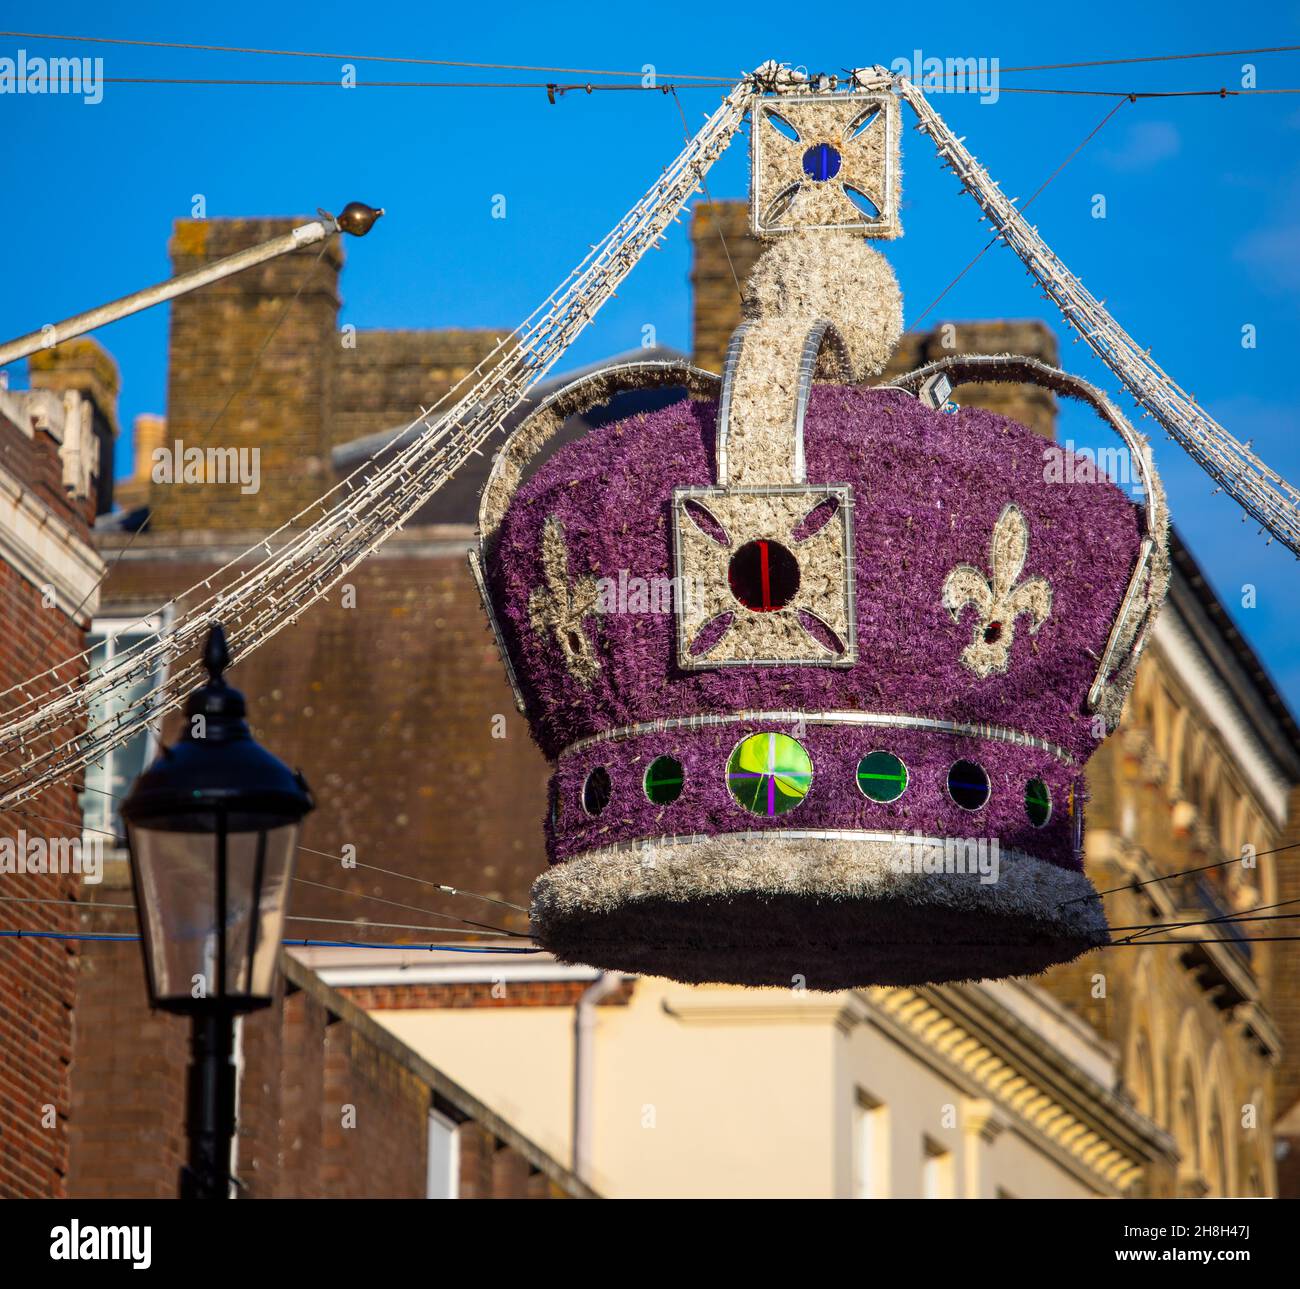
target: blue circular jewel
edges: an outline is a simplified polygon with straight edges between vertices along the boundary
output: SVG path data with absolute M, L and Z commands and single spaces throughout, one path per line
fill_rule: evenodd
M 824 182 L 834 178 L 840 170 L 842 160 L 839 151 L 829 144 L 824 142 L 810 146 L 803 154 L 802 167 L 806 175 L 815 181 Z

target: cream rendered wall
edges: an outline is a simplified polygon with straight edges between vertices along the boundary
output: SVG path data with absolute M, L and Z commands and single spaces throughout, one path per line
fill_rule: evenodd
M 837 996 L 713 987 L 693 988 L 642 977 L 628 1006 L 597 1007 L 594 1089 L 595 1121 L 592 1186 L 609 1197 L 829 1196 L 834 1193 L 831 1097 L 834 1084 Z M 561 1161 L 571 1159 L 574 1008 L 522 1007 L 374 1011 L 374 1018 Z
M 950 1152 L 956 1196 L 996 1197 L 999 1185 L 1016 1197 L 1087 1196 L 1095 1193 L 1018 1133 L 1007 1116 L 992 1110 L 992 1142 L 979 1135 L 991 1115 L 987 1103 L 971 1099 L 930 1060 L 912 1051 L 872 1022 L 870 1009 L 852 995 L 688 986 L 641 977 L 629 1005 L 596 1008 L 593 1170 L 589 1182 L 608 1197 L 851 1197 L 853 1193 L 853 1110 L 858 1088 L 886 1107 L 889 1140 L 888 1193 L 892 1197 L 920 1197 L 926 1137 Z M 374 1017 L 560 1161 L 572 1157 L 573 1007 L 521 1007 L 375 1011 Z M 944 1107 L 954 1107 L 955 1124 L 944 1121 Z
M 998 1188 L 1004 1189 L 1013 1198 L 1099 1198 L 1099 1192 L 1083 1183 L 1072 1173 L 1058 1165 L 1017 1131 L 1009 1129 L 999 1134 L 992 1143 L 976 1142 L 981 1155 L 982 1198 L 998 1198 Z
M 832 1021 L 839 1008 L 838 996 L 799 994 L 793 991 L 684 986 L 661 980 L 641 979 L 630 1008 L 601 1008 L 598 1036 L 596 1172 L 591 1182 L 604 1195 L 633 1197 L 827 1197 L 833 1194 L 834 1123 L 830 1111 L 834 1082 L 836 1033 Z
M 868 1009 L 864 1020 L 840 1036 L 833 1111 L 834 1193 L 841 1197 L 854 1197 L 855 1108 L 860 1091 L 885 1110 L 889 1148 L 887 1198 L 923 1198 L 922 1179 L 926 1137 L 952 1154 L 954 1198 L 996 1198 L 1000 1187 L 1018 1198 L 1091 1197 L 1097 1193 L 1019 1134 L 1011 1117 L 964 1093 L 961 1087 L 944 1074 L 941 1066 L 914 1053 L 874 1025 Z M 993 1138 L 986 1141 L 982 1129 Z
M 574 1009 L 570 1007 L 520 1007 L 413 1010 L 375 1010 L 372 1017 L 512 1124 L 560 1163 L 570 1164 L 572 1153 L 572 1102 Z

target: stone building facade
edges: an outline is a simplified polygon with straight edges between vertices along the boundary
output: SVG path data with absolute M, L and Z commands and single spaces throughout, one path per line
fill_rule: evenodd
M 1275 914 L 1226 928 L 1220 919 L 1255 909 L 1275 909 L 1300 895 L 1292 852 L 1280 849 L 1293 834 L 1300 766 L 1300 734 L 1290 713 L 1181 542 L 1174 536 L 1171 593 L 1144 659 L 1120 729 L 1088 763 L 1087 867 L 1099 889 L 1114 891 L 1105 902 L 1112 927 L 1165 926 L 1150 945 L 1114 949 L 1049 972 L 1045 984 L 1123 1050 L 1125 1081 L 1135 1104 L 1171 1132 L 1179 1148 L 1179 1165 L 1160 1193 L 1186 1196 L 1295 1194 L 1289 1174 L 1275 1181 L 1275 1155 L 1289 1153 L 1288 1133 L 1277 1125 L 1296 1104 L 1297 1029 L 1294 945 L 1270 941 L 1293 925 Z

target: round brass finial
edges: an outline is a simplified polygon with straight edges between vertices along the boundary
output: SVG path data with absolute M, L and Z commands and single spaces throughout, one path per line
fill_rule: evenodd
M 363 203 L 354 201 L 347 204 L 335 221 L 341 231 L 360 237 L 368 233 L 378 218 L 385 213 L 384 208 L 374 208 Z

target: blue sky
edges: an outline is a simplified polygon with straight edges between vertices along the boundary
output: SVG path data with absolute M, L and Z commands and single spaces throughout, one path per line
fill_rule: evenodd
M 675 99 L 658 94 L 567 95 L 552 107 L 543 91 L 110 85 L 96 106 L 68 98 L 0 96 L 0 124 L 10 182 L 0 292 L 0 335 L 14 335 L 167 276 L 170 227 L 202 193 L 209 216 L 304 214 L 358 197 L 390 211 L 368 240 L 349 243 L 342 320 L 361 327 L 514 326 L 643 192 L 683 140 Z M 1300 482 L 1300 450 L 1291 374 L 1300 290 L 1300 95 L 1143 100 L 1125 105 L 1036 202 L 1033 219 L 1048 242 L 1169 373 L 1286 477 Z M 1042 2 L 811 11 L 760 0 L 726 10 L 672 0 L 652 7 L 404 4 L 225 5 L 214 11 L 149 2 L 109 9 L 79 0 L 57 6 L 5 3 L 0 26 L 30 31 L 543 65 L 734 76 L 770 56 L 825 71 L 923 54 L 1000 59 L 1000 67 L 1300 43 L 1300 4 L 1093 3 L 1054 26 Z M 1294 707 L 1300 708 L 1300 648 L 1295 641 L 1296 560 L 1261 536 L 1163 436 L 1155 448 L 1177 526 Z M 1010 195 L 1029 196 L 1110 110 L 1104 97 L 1002 93 L 996 104 L 948 94 L 937 105 Z M 917 133 L 904 133 L 904 239 L 887 247 L 913 320 L 988 239 L 974 211 Z M 688 242 L 679 226 L 664 250 L 647 258 L 564 361 L 567 367 L 638 344 L 648 323 L 664 344 L 689 347 Z M 1237 87 L 1249 61 L 1262 88 L 1300 88 L 1300 53 L 1002 75 L 1002 85 L 1126 91 Z M 339 62 L 0 39 L 0 54 L 99 54 L 106 76 L 338 79 Z M 1115 392 L 1115 379 L 1068 334 L 1007 249 L 991 250 L 926 321 L 998 316 L 1043 317 L 1063 338 L 1062 364 Z M 121 365 L 123 425 L 140 412 L 165 410 L 167 311 L 163 307 L 97 333 Z M 361 64 L 360 79 L 567 79 L 552 75 Z M 741 138 L 709 177 L 713 197 L 745 195 L 745 145 Z M 1085 413 L 1067 412 L 1061 434 L 1080 444 L 1109 442 Z M 681 90 L 692 128 L 716 104 L 720 90 Z M 496 195 L 506 196 L 507 219 L 491 218 Z M 1256 327 L 1257 348 L 1242 348 L 1244 325 Z M 1256 607 L 1242 606 L 1245 584 L 1256 587 Z M 1106 219 L 1092 217 L 1097 194 L 1106 197 Z

